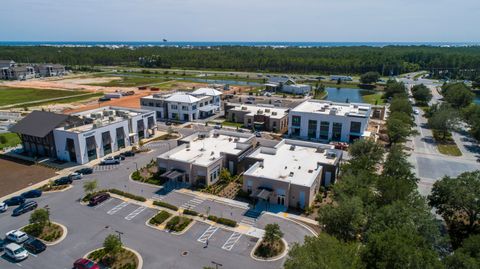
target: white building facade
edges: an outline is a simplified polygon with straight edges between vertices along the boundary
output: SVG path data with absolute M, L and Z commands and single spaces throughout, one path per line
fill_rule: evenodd
M 318 100 L 307 100 L 290 111 L 288 125 L 289 123 L 288 133 L 290 136 L 308 140 L 327 142 L 331 141 L 352 142 L 357 139 L 370 136 L 370 132 L 367 131 L 368 124 L 371 112 L 371 105 L 367 104 L 353 103 L 336 103 Z
M 155 134 L 156 128 L 155 112 L 151 111 L 114 107 L 105 107 L 103 108 L 77 113 L 72 115 L 84 120 L 84 124 L 77 126 L 67 126 L 58 128 L 53 131 L 57 156 L 57 158 L 61 160 L 83 164 L 117 151 L 123 148 L 137 144 L 142 139 L 150 137 Z

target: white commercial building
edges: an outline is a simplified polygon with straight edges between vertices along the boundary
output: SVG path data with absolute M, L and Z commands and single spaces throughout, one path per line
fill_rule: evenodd
M 267 90 L 271 90 L 281 92 L 294 94 L 301 95 L 305 95 L 309 94 L 311 90 L 311 86 L 306 84 L 297 84 L 294 80 L 287 77 L 273 77 L 271 78 L 270 78 L 267 84 L 265 84 Z
M 246 162 L 250 166 L 243 176 L 243 190 L 248 193 L 254 198 L 263 200 L 269 203 L 287 207 L 293 207 L 304 208 L 312 204 L 321 185 L 328 185 L 335 180 L 342 155 L 342 151 L 333 149 L 333 145 L 328 145 L 295 140 L 283 140 L 273 147 L 262 147 L 258 148 L 248 156 Z
M 201 88 L 192 92 L 178 92 L 167 94 L 155 94 L 141 98 L 140 102 L 142 109 L 151 110 L 155 111 L 158 120 L 171 120 L 185 122 L 209 117 L 221 109 L 221 92 L 214 89 L 206 88 Z
M 327 101 L 315 100 L 307 100 L 290 111 L 288 123 L 289 124 L 288 133 L 290 136 L 299 138 L 325 142 L 334 141 L 351 142 L 359 138 L 370 136 L 370 132 L 366 131 L 368 126 L 369 118 L 371 114 L 371 105 L 358 103 L 335 103 Z
M 150 137 L 155 134 L 156 128 L 155 112 L 137 109 L 133 109 L 117 107 L 103 107 L 98 109 L 90 110 L 70 115 L 78 119 L 75 124 L 67 125 L 54 129 L 53 133 L 55 144 L 57 159 L 83 164 L 124 148 L 138 143 L 141 139 Z

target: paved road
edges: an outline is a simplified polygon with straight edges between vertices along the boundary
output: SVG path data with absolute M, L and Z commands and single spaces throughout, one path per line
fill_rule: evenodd
M 312 234 L 303 227 L 285 219 L 267 214 L 261 215 L 257 220 L 244 216 L 246 209 L 240 208 L 174 191 L 159 191 L 159 187 L 141 184 L 129 180 L 128 175 L 138 166 L 144 166 L 156 156 L 168 150 L 172 145 L 160 141 L 146 145 L 153 150 L 147 153 L 139 154 L 132 158 L 128 158 L 119 165 L 102 168 L 95 168 L 95 173 L 75 182 L 73 188 L 64 192 L 47 194 L 37 200 L 39 207 L 49 206 L 51 210 L 51 219 L 68 226 L 68 236 L 63 242 L 48 249 L 36 257 L 32 256 L 19 263 L 13 263 L 4 258 L 0 260 L 0 268 L 5 269 L 22 267 L 35 269 L 42 268 L 71 268 L 72 262 L 92 249 L 100 247 L 105 237 L 117 231 L 123 232 L 122 240 L 125 245 L 138 251 L 144 259 L 144 268 L 200 268 L 211 265 L 212 260 L 223 264 L 225 268 L 278 268 L 282 266 L 284 259 L 274 262 L 259 262 L 252 259 L 249 255 L 257 239 L 222 229 L 207 232 L 209 226 L 203 223 L 197 223 L 183 235 L 178 236 L 147 227 L 144 223 L 155 214 L 155 210 L 129 203 L 113 198 L 93 208 L 80 205 L 79 200 L 83 195 L 82 181 L 97 178 L 100 188 L 116 188 L 147 197 L 162 200 L 178 206 L 234 219 L 245 225 L 250 225 L 260 228 L 271 222 L 279 223 L 289 244 L 303 241 L 304 236 Z M 10 216 L 11 210 L 0 215 L 0 234 L 27 224 L 30 213 L 15 218 Z M 199 240 L 208 237 L 208 247 L 204 249 L 205 241 Z

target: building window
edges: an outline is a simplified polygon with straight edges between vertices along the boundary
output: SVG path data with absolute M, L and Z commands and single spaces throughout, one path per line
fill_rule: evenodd
M 292 116 L 292 126 L 300 127 L 301 117 L 299 116 Z
M 272 126 L 274 127 L 278 126 L 277 125 L 276 121 L 273 121 Z
M 196 104 L 195 106 L 194 104 L 192 107 L 192 110 L 196 110 L 197 108 Z
M 317 121 L 315 120 L 309 120 L 308 123 L 308 137 L 311 138 L 316 138 Z
M 329 130 L 330 123 L 325 121 L 322 121 L 320 125 L 320 139 L 328 140 Z
M 340 141 L 341 139 L 342 127 L 342 123 L 333 123 L 332 138 L 332 140 L 336 141 Z
M 174 110 L 178 109 L 178 106 L 177 105 L 171 105 L 171 109 L 176 109 Z
M 350 127 L 350 133 L 354 133 L 359 134 L 361 133 L 361 122 L 351 122 Z
M 182 106 L 182 110 L 188 110 L 188 106 Z
M 156 107 L 161 107 L 161 103 L 156 103 Z
M 155 105 L 153 104 L 155 103 L 151 102 L 150 101 L 149 106 L 153 107 Z

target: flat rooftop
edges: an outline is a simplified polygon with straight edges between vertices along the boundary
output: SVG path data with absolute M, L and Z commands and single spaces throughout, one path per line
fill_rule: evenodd
M 322 170 L 322 165 L 336 165 L 341 157 L 341 153 L 335 149 L 330 145 L 307 142 L 291 140 L 283 140 L 273 148 L 265 147 L 260 147 L 248 156 L 248 157 L 263 160 L 263 163 L 260 161 L 246 171 L 245 175 L 271 179 L 281 181 L 285 181 L 297 185 L 310 187 L 313 183 L 315 179 Z
M 230 135 L 226 132 L 223 133 L 215 131 L 207 133 L 200 133 L 194 134 L 181 140 L 187 143 L 175 148 L 170 151 L 159 156 L 161 158 L 175 160 L 192 163 L 202 166 L 207 166 L 219 159 L 223 153 L 238 155 L 250 146 L 249 142 L 253 137 L 253 135 Z
M 308 100 L 295 107 L 291 112 L 300 112 L 313 113 L 327 115 L 345 116 L 362 117 L 370 117 L 371 106 L 370 104 L 360 103 L 338 103 L 326 101 L 318 100 Z
M 135 116 L 151 112 L 145 110 L 124 108 L 120 107 L 101 107 L 103 108 L 94 109 L 81 112 L 73 114 L 71 115 L 78 117 L 83 120 L 83 124 L 79 125 L 69 126 L 64 127 L 64 130 L 71 132 L 81 133 L 112 124 L 123 121 L 127 120 Z
M 273 107 L 267 106 L 254 105 L 246 104 L 242 104 L 232 108 L 232 110 L 237 111 L 249 112 L 248 113 L 247 115 L 263 115 L 268 116 L 271 118 L 281 119 L 287 115 L 290 109 L 288 108 Z

